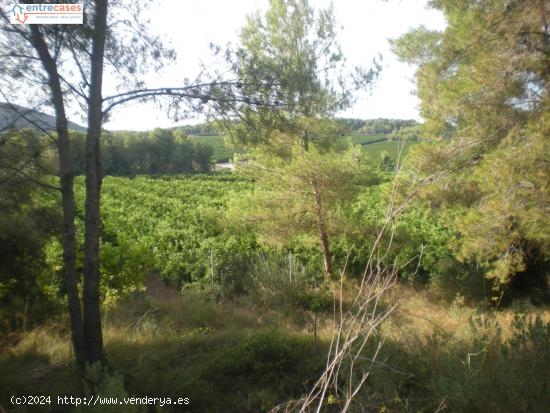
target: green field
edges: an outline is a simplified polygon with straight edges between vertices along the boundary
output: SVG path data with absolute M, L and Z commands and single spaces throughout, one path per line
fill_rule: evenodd
M 350 139 L 353 144 L 362 145 L 364 151 L 375 159 L 379 159 L 383 151 L 387 152 L 391 157 L 395 157 L 398 150 L 399 142 L 386 140 L 387 135 L 383 134 L 378 134 L 374 135 L 352 135 L 345 138 Z M 243 148 L 238 148 L 232 147 L 226 144 L 223 137 L 218 135 L 213 135 L 209 136 L 192 136 L 190 139 L 195 142 L 199 142 L 210 145 L 214 148 L 213 160 L 217 162 L 231 160 L 234 154 L 242 152 Z M 405 154 L 414 142 L 409 142 L 405 144 L 403 154 Z
M 386 152 L 390 157 L 395 158 L 397 155 L 399 149 L 402 145 L 402 151 L 401 156 L 406 155 L 408 151 L 413 145 L 417 144 L 417 142 L 406 142 L 405 144 L 395 141 L 385 141 L 383 142 L 375 143 L 363 146 L 363 149 L 368 155 L 372 159 L 380 159 L 383 152 Z
M 367 145 L 380 141 L 388 139 L 386 134 L 375 134 L 373 135 L 352 135 L 345 138 L 350 138 L 352 143 L 354 144 Z

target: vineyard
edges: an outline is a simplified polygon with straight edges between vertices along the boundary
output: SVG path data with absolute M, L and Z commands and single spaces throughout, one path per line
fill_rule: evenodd
M 224 257 L 234 262 L 251 251 L 255 244 L 254 237 L 248 233 L 234 234 L 224 230 L 224 210 L 228 197 L 235 192 L 239 193 L 252 190 L 252 183 L 243 178 L 227 175 L 184 175 L 186 176 L 140 177 L 133 178 L 105 177 L 103 185 L 102 203 L 104 224 L 101 250 L 103 266 L 103 279 L 106 287 L 119 288 L 137 287 L 142 284 L 144 274 L 154 271 L 164 278 L 177 284 L 202 280 L 209 271 L 212 254 L 216 254 L 218 266 L 225 266 Z M 76 186 L 77 201 L 82 205 L 84 199 L 83 180 L 79 179 Z
M 228 288 L 226 299 L 223 294 L 210 295 L 211 280 L 220 286 L 219 275 L 244 276 L 257 253 L 265 249 L 257 243 L 254 233 L 243 228 L 237 232 L 226 222 L 225 213 L 233 197 L 243 197 L 254 190 L 254 182 L 235 174 L 191 175 L 125 178 L 105 176 L 102 190 L 102 295 L 105 306 L 105 342 L 113 367 L 123 374 L 131 394 L 191 394 L 198 411 L 260 411 L 261 407 L 300 392 L 302 383 L 324 365 L 323 355 L 331 339 L 327 320 L 319 334 L 319 353 L 312 352 L 311 309 L 315 309 L 321 319 L 331 320 L 332 301 L 317 290 L 315 295 L 297 279 L 288 279 L 288 261 L 265 260 L 258 266 L 254 281 L 260 288 L 236 297 Z M 389 343 L 382 349 L 381 358 L 393 360 L 419 376 L 427 386 L 414 385 L 411 390 L 402 390 L 402 375 L 376 365 L 375 375 L 384 379 L 374 384 L 379 404 L 394 394 L 437 401 L 441 378 L 457 383 L 459 396 L 470 383 L 467 369 L 463 364 L 463 355 L 478 348 L 467 343 L 486 339 L 487 329 L 496 327 L 476 327 L 476 310 L 453 305 L 449 313 L 432 302 L 429 295 L 402 288 L 393 293 L 401 298 L 403 311 L 394 315 L 383 332 Z M 0 379 L 0 385 L 23 391 L 28 388 L 50 394 L 78 393 L 75 380 L 44 362 L 44 353 L 59 366 L 67 366 L 71 359 L 66 337 L 45 327 L 25 336 L 15 351 L 19 356 L 0 360 L 4 374 Z M 449 260 L 450 232 L 419 208 L 405 214 L 395 232 L 395 253 L 388 255 L 388 262 L 406 262 L 422 247 L 423 263 L 413 262 L 413 272 L 436 279 L 442 260 Z M 359 228 L 359 232 L 368 235 L 384 211 L 384 190 L 386 183 L 382 182 L 357 196 L 349 217 Z M 507 355 L 507 337 L 496 340 L 498 369 L 506 374 L 489 373 L 503 391 L 509 391 L 508 365 L 529 365 L 535 379 L 523 381 L 520 390 L 533 387 L 533 381 L 546 375 L 538 354 L 527 353 L 516 361 Z M 533 343 L 543 349 L 548 336 L 541 325 L 532 326 L 518 319 L 507 334 L 523 348 Z M 360 239 L 335 239 L 335 254 L 354 250 L 349 269 L 362 267 L 370 241 L 368 237 Z M 181 296 L 172 289 L 169 297 L 156 297 L 148 287 L 144 294 L 128 295 L 123 293 L 144 289 L 144 279 L 151 273 L 157 274 L 181 291 Z M 78 233 L 82 238 L 83 226 L 84 179 L 79 176 L 75 186 L 78 207 Z M 51 266 L 59 271 L 62 251 L 53 240 L 46 248 Z M 444 335 L 446 347 L 435 352 L 429 341 L 424 345 L 424 331 L 432 341 Z M 242 389 L 253 395 L 250 410 L 240 410 Z M 412 313 L 430 314 L 439 324 L 426 324 L 426 318 L 411 318 Z M 403 330 L 416 346 L 401 347 Z M 498 318 L 504 326 L 512 319 L 508 312 Z M 40 203 L 54 205 L 54 197 L 45 195 Z M 234 305 L 230 300 L 237 297 L 251 307 Z M 41 288 L 56 294 L 57 286 L 50 284 Z M 42 374 L 44 378 L 37 387 L 33 374 Z M 476 400 L 483 401 L 483 394 L 475 393 Z M 270 318 L 275 313 L 288 318 Z M 167 366 L 177 366 L 166 375 Z M 219 276 L 213 281 L 211 271 Z
M 103 222 L 100 255 L 102 260 L 102 288 L 105 296 L 120 297 L 126 292 L 142 288 L 144 276 L 152 272 L 179 289 L 189 286 L 209 286 L 211 282 L 221 283 L 223 279 L 229 283 L 241 282 L 259 254 L 286 255 L 291 250 L 295 259 L 311 274 L 320 273 L 318 246 L 305 239 L 290 241 L 281 249 L 259 243 L 255 230 L 232 224 L 226 215 L 229 204 L 252 193 L 255 183 L 237 173 L 206 174 L 123 177 L 105 177 L 102 187 L 102 218 Z M 348 217 L 358 230 L 345 237 L 335 237 L 332 247 L 336 265 L 343 265 L 350 251 L 354 254 L 347 264 L 349 271 L 359 274 L 367 258 L 373 234 L 385 212 L 385 199 L 386 181 L 391 173 L 380 171 L 380 184 L 361 192 L 350 206 Z M 450 234 L 438 220 L 429 219 L 422 210 L 412 210 L 403 216 L 396 230 L 395 242 L 403 245 L 387 257 L 388 261 L 406 262 L 415 255 L 415 248 L 424 246 L 424 258 L 418 270 L 428 278 L 438 276 L 438 270 L 432 263 L 448 252 L 446 245 Z M 75 192 L 79 213 L 77 223 L 82 244 L 83 238 L 84 179 L 80 176 L 75 183 Z M 51 268 L 61 268 L 61 249 L 57 240 L 52 240 L 47 249 Z M 407 274 L 407 268 L 403 268 L 403 275 Z

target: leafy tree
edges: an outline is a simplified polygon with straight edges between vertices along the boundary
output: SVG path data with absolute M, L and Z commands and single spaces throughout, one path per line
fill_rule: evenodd
M 430 134 L 444 138 L 440 144 L 426 146 L 416 154 L 416 164 L 427 174 L 438 172 L 438 182 L 431 203 L 445 207 L 453 206 L 458 213 L 457 223 L 462 235 L 458 256 L 464 261 L 476 262 L 497 285 L 506 284 L 523 272 L 534 276 L 550 257 L 550 238 L 544 229 L 550 226 L 548 213 L 550 174 L 548 135 L 550 131 L 549 114 L 550 3 L 537 0 L 518 1 L 498 0 L 486 2 L 438 0 L 431 5 L 444 12 L 448 25 L 443 32 L 429 31 L 423 28 L 415 29 L 395 41 L 394 48 L 403 61 L 420 65 L 416 74 L 422 114 Z
M 413 126 L 404 126 L 399 129 L 395 130 L 390 134 L 389 139 L 396 141 L 418 141 L 422 139 L 423 133 L 423 125 L 417 124 Z
M 0 7 L 0 16 L 6 24 L 2 26 L 0 41 L 5 52 L 0 55 L 0 69 L 7 75 L 0 80 L 0 88 L 24 92 L 26 86 L 36 89 L 35 97 L 51 104 L 55 111 L 64 218 L 64 262 L 73 344 L 78 364 L 101 361 L 103 357 L 99 288 L 100 278 L 99 248 L 101 227 L 100 206 L 100 195 L 102 178 L 100 148 L 102 123 L 116 107 L 134 100 L 163 100 L 174 117 L 181 116 L 185 109 L 198 110 L 211 99 L 226 99 L 215 96 L 211 91 L 215 85 L 231 91 L 236 87 L 235 82 L 221 81 L 200 84 L 187 82 L 173 87 L 147 88 L 141 76 L 152 68 L 158 70 L 176 57 L 174 51 L 163 46 L 161 39 L 148 33 L 148 21 L 141 14 L 148 3 L 122 0 L 113 0 L 110 8 L 108 0 L 84 2 L 84 25 L 33 25 L 21 26 L 9 24 L 9 11 L 4 7 Z M 73 175 L 66 109 L 71 104 L 80 106 L 87 119 L 87 128 L 85 149 L 86 167 L 86 181 L 83 304 L 81 309 L 75 262 L 75 211 L 73 189 Z M 117 84 L 117 93 L 107 96 L 102 94 L 103 72 L 108 72 Z M 237 92 L 232 94 L 232 102 L 250 101 Z M 18 88 L 13 88 L 13 80 L 19 81 Z M 256 104 L 260 106 L 264 103 L 256 100 Z M 193 106 L 192 100 L 199 102 Z
M 207 136 L 216 135 L 217 131 L 212 123 L 208 122 L 209 123 L 201 123 L 194 125 L 190 125 L 180 126 L 173 128 L 180 131 L 186 135 L 203 136 Z
M 44 251 L 44 246 L 48 238 L 57 235 L 55 229 L 60 217 L 56 210 L 57 205 L 51 203 L 53 187 L 44 176 L 53 170 L 54 166 L 44 152 L 45 138 L 35 131 L 29 130 L 11 131 L 0 133 L 0 227 L 0 300 L 2 304 L 0 311 L 0 330 L 27 327 L 34 321 L 44 319 L 44 310 L 51 310 L 55 300 L 47 294 L 44 283 L 52 280 L 48 277 Z M 42 188 L 49 188 L 47 196 L 39 197 Z
M 272 246 L 288 246 L 295 242 L 318 245 L 322 252 L 324 273 L 329 278 L 333 276 L 333 256 L 329 242 L 332 236 L 345 234 L 348 226 L 343 210 L 344 204 L 356 196 L 368 178 L 373 179 L 362 160 L 360 148 L 354 147 L 339 152 L 337 157 L 333 151 L 324 152 L 313 146 L 306 151 L 301 145 L 295 143 L 288 151 L 288 158 L 273 155 L 268 151 L 256 149 L 244 169 L 255 180 L 255 192 L 247 194 L 238 194 L 229 208 L 228 216 L 230 220 L 246 226 L 251 224 L 258 230 L 262 241 Z
M 389 134 L 397 132 L 402 129 L 416 126 L 418 124 L 416 121 L 412 120 L 388 119 L 380 118 L 378 119 L 371 119 L 364 121 L 364 122 L 360 130 L 362 133 L 369 134 Z
M 361 119 L 349 118 L 338 118 L 337 121 L 345 127 L 349 129 L 352 133 L 357 133 L 364 125 L 366 121 Z
M 337 204 L 345 199 L 354 178 L 352 152 L 346 152 L 344 141 L 340 139 L 344 132 L 342 125 L 332 119 L 336 112 L 349 106 L 354 101 L 354 92 L 371 84 L 378 72 L 378 65 L 368 71 L 357 67 L 352 75 L 347 71 L 344 58 L 337 42 L 336 24 L 332 8 L 317 11 L 312 8 L 307 0 L 272 0 L 264 17 L 259 14 L 249 16 L 240 36 L 240 44 L 236 50 L 228 50 L 226 56 L 244 94 L 251 97 L 249 102 L 234 104 L 229 100 L 212 106 L 221 117 L 218 126 L 228 137 L 231 142 L 257 148 L 253 155 L 252 168 L 259 187 L 250 203 L 260 208 L 251 214 L 257 217 L 264 213 L 272 219 L 261 223 L 264 237 L 275 239 L 277 235 L 267 235 L 270 231 L 274 233 L 310 236 L 312 231 L 316 233 L 323 255 L 323 268 L 329 279 L 333 274 L 329 235 L 336 223 L 332 221 Z M 274 105 L 257 107 L 255 100 L 272 101 Z M 336 152 L 344 161 L 340 166 L 335 158 Z
M 197 142 L 192 142 L 176 130 L 164 129 L 157 129 L 150 132 L 103 132 L 102 137 L 102 174 L 105 176 L 109 175 L 118 176 L 157 174 L 171 174 L 201 172 L 206 174 L 210 169 L 210 161 L 213 155 L 213 147 Z M 75 133 L 71 137 L 75 174 L 83 174 L 85 169 L 84 160 L 84 136 Z
M 250 99 L 234 104 L 230 98 L 214 104 L 213 108 L 221 120 L 217 124 L 232 142 L 248 145 L 275 144 L 280 132 L 292 137 L 307 149 L 313 138 L 310 131 L 313 124 L 347 107 L 355 100 L 354 92 L 368 86 L 377 75 L 379 68 L 376 64 L 370 71 L 356 66 L 351 73 L 346 67 L 345 60 L 337 42 L 336 24 L 332 8 L 317 11 L 312 8 L 307 0 L 271 0 L 269 8 L 264 17 L 259 14 L 250 15 L 240 34 L 240 44 L 235 50 L 229 49 L 226 54 L 230 70 L 235 74 L 241 92 Z M 257 106 L 256 101 L 269 101 L 272 105 Z M 217 93 L 227 93 L 222 88 Z

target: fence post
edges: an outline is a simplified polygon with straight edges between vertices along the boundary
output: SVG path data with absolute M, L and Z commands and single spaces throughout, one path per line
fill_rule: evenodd
M 222 269 L 220 274 L 221 280 L 221 295 L 224 300 L 225 298 L 225 277 L 226 275 L 224 269 Z
M 318 313 L 314 312 L 314 324 L 313 322 L 314 333 L 313 352 L 315 354 L 317 354 L 317 314 Z
M 288 254 L 289 260 L 289 280 L 291 284 L 292 282 L 292 253 L 293 252 L 289 251 L 289 256 Z
M 213 251 L 212 249 L 210 254 L 211 274 L 211 300 L 214 301 L 214 280 L 215 268 Z

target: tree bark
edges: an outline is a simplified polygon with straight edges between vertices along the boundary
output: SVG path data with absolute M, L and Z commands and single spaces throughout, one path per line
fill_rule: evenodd
M 314 179 L 312 182 L 312 187 L 315 199 L 315 204 L 317 219 L 317 223 L 319 235 L 323 256 L 323 266 L 326 277 L 331 280 L 333 276 L 332 267 L 332 255 L 330 249 L 329 239 L 325 221 L 323 213 L 321 195 L 318 189 L 317 184 Z
M 102 120 L 102 85 L 108 0 L 97 0 L 95 4 L 94 29 L 92 40 L 91 71 L 88 116 L 88 127 L 86 139 L 86 178 L 85 225 L 84 287 L 84 326 L 88 363 L 103 362 L 103 343 L 100 310 L 100 270 L 99 249 L 101 225 L 100 210 L 101 168 L 100 159 L 100 143 Z
M 315 206 L 317 218 L 317 223 L 322 252 L 323 254 L 323 266 L 326 277 L 331 280 L 333 275 L 332 270 L 332 255 L 330 249 L 329 239 L 323 212 L 321 195 L 318 189 L 316 180 L 312 180 L 311 183 L 315 199 Z M 309 138 L 307 129 L 306 129 L 303 136 L 303 146 L 305 151 L 309 151 Z
M 41 33 L 38 25 L 30 25 L 32 45 L 37 52 L 48 77 L 48 82 L 56 115 L 56 130 L 58 136 L 56 142 L 59 158 L 59 169 L 63 216 L 63 229 L 62 233 L 63 245 L 63 268 L 71 327 L 71 335 L 76 361 L 81 367 L 86 361 L 86 356 L 82 314 L 78 288 L 76 265 L 76 252 L 75 219 L 76 211 L 73 190 L 73 169 L 68 128 L 61 85 L 56 63 L 52 57 Z

